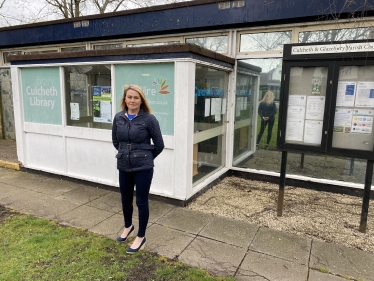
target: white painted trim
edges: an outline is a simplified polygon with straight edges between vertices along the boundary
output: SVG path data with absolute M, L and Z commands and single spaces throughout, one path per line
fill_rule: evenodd
M 23 125 L 24 116 L 23 111 L 23 104 L 21 94 L 22 88 L 21 81 L 21 70 L 17 67 L 12 66 L 10 67 L 12 83 L 13 107 L 15 127 L 15 133 L 17 141 L 16 143 L 17 149 L 17 156 L 19 161 L 24 164 L 26 163 L 25 154 L 24 140 Z

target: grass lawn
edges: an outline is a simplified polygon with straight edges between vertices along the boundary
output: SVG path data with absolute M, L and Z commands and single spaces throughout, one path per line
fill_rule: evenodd
M 214 277 L 205 271 L 190 267 L 181 263 L 169 260 L 163 257 L 144 251 L 131 255 L 125 254 L 127 246 L 102 236 L 78 229 L 59 225 L 49 220 L 36 218 L 30 215 L 24 215 L 10 212 L 0 205 L 0 280 L 12 281 L 17 280 L 85 280 L 135 280 L 139 281 L 146 280 L 189 280 L 193 281 L 204 280 L 208 281 L 218 280 L 227 281 L 235 279 Z
M 278 127 L 278 111 L 275 116 L 275 120 L 274 125 L 272 131 L 272 136 L 269 145 L 269 149 L 276 150 L 277 133 Z M 268 131 L 268 127 L 266 127 L 259 144 L 259 148 L 265 149 L 267 139 Z M 261 126 L 261 118 L 258 114 L 257 125 L 257 133 L 255 137 L 255 141 L 257 140 L 257 136 L 260 130 Z

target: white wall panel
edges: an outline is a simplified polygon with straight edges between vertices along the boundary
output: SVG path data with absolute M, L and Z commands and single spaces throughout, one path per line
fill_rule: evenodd
M 162 152 L 155 160 L 154 174 L 153 178 L 150 193 L 155 194 L 164 195 L 168 197 L 172 197 L 174 191 L 175 185 L 174 186 L 175 179 L 175 175 L 174 171 L 175 167 L 174 156 L 174 150 L 164 149 Z M 180 185 L 179 188 L 183 188 Z
M 68 175 L 101 183 L 114 185 L 116 183 L 115 178 L 116 163 L 115 159 L 116 151 L 111 142 L 106 142 L 83 139 L 71 138 L 66 138 L 67 171 Z
M 63 137 L 57 136 L 40 134 L 32 133 L 25 133 L 26 153 L 26 158 L 25 162 L 26 167 L 31 166 L 41 170 L 54 172 L 57 173 L 63 173 L 65 164 L 64 146 Z

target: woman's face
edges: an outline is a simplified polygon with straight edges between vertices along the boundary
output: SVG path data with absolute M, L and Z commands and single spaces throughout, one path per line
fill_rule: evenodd
M 139 110 L 142 103 L 140 95 L 137 91 L 130 89 L 126 92 L 125 102 L 129 113 L 138 113 Z

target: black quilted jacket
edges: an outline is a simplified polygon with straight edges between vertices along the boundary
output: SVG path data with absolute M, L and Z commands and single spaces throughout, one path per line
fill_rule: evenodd
M 130 122 L 124 111 L 118 112 L 114 118 L 112 130 L 112 141 L 114 146 L 118 151 L 116 156 L 117 160 L 117 169 L 123 171 L 128 172 L 139 171 L 149 169 L 154 167 L 154 159 L 161 153 L 164 148 L 164 144 L 159 124 L 155 116 L 146 112 L 141 108 L 138 115 Z M 151 145 L 150 139 L 152 139 L 154 145 Z

